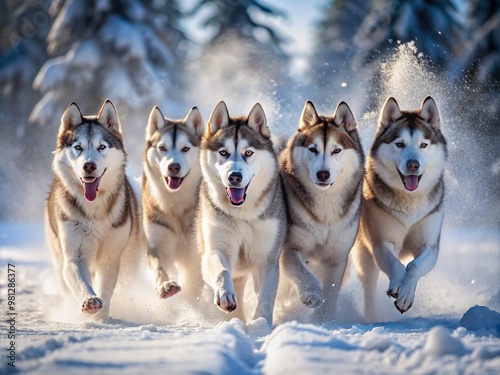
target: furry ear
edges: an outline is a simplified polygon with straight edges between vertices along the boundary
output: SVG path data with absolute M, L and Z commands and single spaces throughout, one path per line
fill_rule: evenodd
M 400 108 L 397 102 L 393 97 L 389 97 L 385 102 L 380 114 L 377 128 L 375 133 L 375 137 L 380 136 L 387 127 L 397 119 L 401 117 L 401 113 Z
M 207 131 L 211 134 L 215 133 L 216 131 L 229 125 L 229 115 L 227 107 L 224 101 L 219 101 L 213 110 L 210 117 L 208 124 Z
M 260 132 L 265 138 L 270 138 L 271 134 L 269 129 L 267 125 L 267 121 L 265 113 L 260 103 L 256 103 L 252 108 L 248 116 L 248 126 L 253 129 Z
M 78 106 L 75 102 L 71 102 L 66 109 L 63 114 L 61 119 L 61 123 L 59 131 L 60 134 L 69 129 L 71 129 L 82 123 L 82 114 Z
M 187 127 L 193 130 L 197 136 L 201 136 L 203 132 L 204 128 L 204 123 L 200 112 L 198 108 L 196 107 L 192 107 L 192 108 L 189 112 L 184 120 L 185 122 Z
M 385 102 L 380 115 L 379 120 L 379 124 L 382 124 L 384 127 L 395 121 L 397 119 L 401 117 L 401 113 L 400 108 L 397 102 L 393 97 L 389 97 Z
M 97 121 L 105 127 L 115 132 L 121 133 L 121 127 L 117 111 L 113 103 L 108 99 L 106 99 L 101 108 L 97 116 Z
M 165 125 L 165 121 L 163 116 L 158 106 L 154 106 L 149 116 L 148 125 L 147 123 L 146 132 L 146 140 L 149 140 L 155 132 L 162 129 Z
M 423 101 L 420 108 L 420 115 L 425 121 L 431 125 L 431 127 L 437 130 L 441 128 L 441 125 L 439 111 L 435 102 L 433 98 L 428 95 Z
M 340 125 L 340 126 L 345 128 L 348 133 L 356 129 L 357 125 L 354 116 L 351 111 L 348 105 L 342 100 L 338 105 L 336 109 L 335 113 L 333 117 L 335 123 Z
M 299 131 L 307 128 L 308 127 L 315 125 L 318 121 L 319 117 L 314 106 L 312 102 L 308 100 L 306 102 L 302 112 L 300 120 L 298 129 Z

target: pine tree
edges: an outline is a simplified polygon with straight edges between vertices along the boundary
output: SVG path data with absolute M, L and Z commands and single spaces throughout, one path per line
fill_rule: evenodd
M 166 100 L 175 101 L 171 94 L 178 73 L 175 69 L 177 48 L 184 38 L 184 34 L 178 29 L 173 10 L 177 9 L 174 1 L 132 0 L 60 0 L 52 2 L 51 11 L 55 18 L 48 37 L 48 50 L 54 56 L 43 65 L 34 82 L 34 87 L 44 93 L 43 99 L 38 102 L 31 115 L 30 120 L 45 124 L 54 122 L 54 113 L 61 113 L 72 99 L 81 104 L 86 113 L 96 112 L 105 98 L 109 98 L 117 105 L 120 116 L 125 122 L 133 122 L 142 130 L 144 120 L 154 104 L 165 105 Z
M 405 43 L 413 41 L 418 50 L 426 56 L 439 68 L 445 68 L 451 59 L 455 44 L 457 40 L 460 27 L 457 7 L 454 0 L 374 0 L 371 9 L 365 18 L 355 36 L 356 45 L 360 48 L 359 64 L 363 65 L 374 60 L 383 58 L 392 53 L 397 42 Z
M 311 61 L 311 75 L 310 79 L 319 91 L 321 97 L 327 98 L 335 92 L 341 92 L 348 85 L 350 86 L 356 83 L 363 80 L 358 78 L 360 73 L 356 71 L 356 67 L 352 64 L 354 56 L 356 56 L 358 49 L 354 41 L 354 36 L 368 10 L 367 2 L 364 0 L 335 0 L 331 4 L 326 12 L 326 16 L 324 20 L 319 23 L 317 41 Z
M 467 18 L 469 29 L 468 41 L 460 49 L 460 58 L 459 69 L 473 77 L 473 79 L 482 85 L 493 86 L 500 90 L 500 0 L 472 0 L 468 9 Z
M 192 13 L 196 14 L 204 9 L 211 9 L 211 12 L 203 22 L 202 27 L 213 35 L 202 48 L 199 58 L 190 63 L 187 83 L 189 99 L 208 114 L 219 100 L 226 100 L 231 114 L 245 114 L 257 100 L 263 104 L 268 120 L 279 114 L 281 100 L 291 92 L 288 71 L 288 58 L 281 47 L 285 41 L 277 31 L 262 19 L 268 17 L 280 17 L 284 15 L 281 11 L 264 5 L 258 0 L 239 1 L 233 0 L 201 0 Z

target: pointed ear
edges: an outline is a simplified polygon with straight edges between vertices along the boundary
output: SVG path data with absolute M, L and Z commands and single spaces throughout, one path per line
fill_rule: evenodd
M 260 103 L 256 103 L 252 108 L 248 116 L 248 126 L 254 130 L 258 131 L 266 138 L 270 138 L 271 134 L 269 129 L 267 125 L 267 119 L 264 111 Z
M 193 107 L 189 112 L 184 120 L 186 124 L 187 127 L 193 130 L 197 136 L 201 136 L 203 132 L 204 128 L 204 123 L 200 112 L 197 107 Z
M 211 134 L 215 133 L 219 129 L 227 127 L 229 124 L 229 115 L 227 107 L 224 101 L 219 101 L 213 110 L 210 117 L 208 124 L 207 131 Z
M 75 102 L 71 102 L 66 109 L 63 114 L 61 120 L 61 124 L 59 130 L 60 134 L 64 132 L 69 129 L 71 129 L 82 123 L 82 114 L 78 106 Z
M 387 127 L 397 119 L 401 117 L 401 113 L 400 108 L 397 102 L 393 97 L 389 97 L 385 102 L 380 114 L 377 128 L 375 133 L 375 137 L 380 136 Z
M 433 98 L 429 96 L 427 96 L 422 103 L 420 109 L 420 116 L 436 130 L 441 128 L 441 125 L 439 111 L 435 102 Z
M 335 113 L 333 117 L 335 123 L 340 125 L 340 126 L 345 128 L 348 133 L 356 129 L 357 125 L 354 116 L 351 111 L 348 105 L 343 101 L 338 104 Z
M 299 131 L 307 128 L 314 125 L 318 122 L 319 117 L 314 106 L 312 102 L 308 100 L 306 102 L 302 112 L 300 120 L 298 129 Z
M 105 127 L 112 131 L 116 132 L 121 133 L 121 127 L 117 111 L 113 103 L 108 99 L 106 99 L 101 108 L 97 116 L 97 121 Z
M 154 106 L 149 116 L 148 125 L 147 123 L 146 132 L 146 140 L 149 140 L 155 132 L 162 129 L 165 125 L 165 121 L 163 116 L 158 106 Z

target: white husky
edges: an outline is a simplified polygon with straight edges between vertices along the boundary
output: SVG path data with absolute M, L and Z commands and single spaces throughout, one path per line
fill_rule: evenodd
M 229 117 L 227 108 L 224 102 L 219 102 L 212 112 L 206 131 L 202 138 L 200 156 L 203 178 L 200 191 L 200 201 L 197 219 L 197 235 L 199 249 L 202 253 L 202 272 L 204 280 L 214 290 L 214 302 L 222 311 L 231 312 L 235 310 L 239 318 L 245 319 L 243 305 L 243 293 L 248 275 L 253 275 L 253 280 L 258 299 L 254 319 L 265 318 L 272 325 L 273 310 L 279 278 L 279 259 L 287 227 L 284 197 L 277 166 L 277 161 L 265 115 L 260 104 L 255 104 L 247 117 Z
M 103 318 L 108 317 L 110 302 L 119 272 L 122 253 L 126 250 L 135 251 L 140 245 L 141 232 L 140 217 L 136 198 L 125 173 L 126 156 L 119 119 L 114 106 L 108 99 L 103 105 L 97 116 L 83 116 L 75 102 L 69 105 L 62 116 L 53 163 L 53 180 L 46 207 L 46 237 L 54 256 L 55 266 L 63 288 L 70 291 L 75 297 L 84 313 L 95 314 Z
M 443 208 L 444 186 L 443 175 L 447 152 L 446 141 L 441 132 L 441 124 L 439 112 L 435 102 L 431 97 L 427 97 L 417 111 L 401 111 L 395 99 L 391 97 L 386 102 L 381 112 L 378 125 L 368 158 L 363 190 L 363 204 L 361 221 L 354 254 L 359 276 L 365 291 L 365 316 L 372 320 L 376 318 L 375 289 L 380 268 L 389 278 L 388 296 L 395 298 L 395 306 L 402 314 L 413 306 L 418 280 L 432 269 L 437 262 L 440 235 L 443 218 Z M 413 259 L 406 266 L 399 260 L 409 256 Z
M 287 195 L 291 217 L 290 233 L 281 257 L 282 270 L 294 283 L 297 287 L 302 304 L 314 308 L 314 320 L 320 322 L 333 320 L 340 289 L 349 254 L 355 239 L 359 223 L 361 200 L 361 189 L 364 172 L 364 156 L 353 114 L 345 102 L 340 102 L 332 118 L 318 115 L 312 103 L 308 101 L 304 106 L 297 133 L 291 138 L 281 156 L 280 164 Z
M 144 157 L 144 170 L 142 184 L 142 200 L 144 215 L 144 225 L 148 248 L 148 265 L 153 274 L 155 288 L 159 298 L 168 298 L 180 291 L 182 286 L 170 278 L 168 272 L 172 272 L 175 264 L 183 274 L 184 278 L 183 292 L 187 297 L 194 298 L 199 296 L 203 285 L 200 268 L 200 260 L 193 233 L 195 210 L 198 200 L 198 192 L 201 176 L 199 161 L 199 146 L 204 124 L 199 110 L 194 106 L 183 121 L 164 118 L 158 107 L 154 107 L 150 115 L 146 131 L 146 147 Z

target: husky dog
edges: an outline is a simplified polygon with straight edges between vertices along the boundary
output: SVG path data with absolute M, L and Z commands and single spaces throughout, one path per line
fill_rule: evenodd
M 199 146 L 204 124 L 199 110 L 194 106 L 183 121 L 164 118 L 159 108 L 155 106 L 151 112 L 146 130 L 146 147 L 144 155 L 144 169 L 142 181 L 142 201 L 144 216 L 144 226 L 147 243 L 148 265 L 153 274 L 155 288 L 160 298 L 168 298 L 182 290 L 177 282 L 169 278 L 167 271 L 172 269 L 175 263 L 185 272 L 186 280 L 186 295 L 192 298 L 200 295 L 203 284 L 201 277 L 200 260 L 193 233 L 195 210 L 201 176 L 199 161 Z
M 396 307 L 402 314 L 413 306 L 417 281 L 433 268 L 437 260 L 440 235 L 443 218 L 443 207 L 444 187 L 443 174 L 447 153 L 446 141 L 441 132 L 440 116 L 435 101 L 430 97 L 426 97 L 417 111 L 401 111 L 395 99 L 390 96 L 382 109 L 373 142 L 368 156 L 363 191 L 363 206 L 359 232 L 353 253 L 361 282 L 365 291 L 365 316 L 370 319 L 375 319 L 375 289 L 380 268 L 390 279 L 387 295 L 394 298 Z M 408 256 L 414 258 L 406 266 L 399 260 Z
M 297 132 L 289 141 L 280 158 L 280 162 L 291 218 L 290 232 L 281 257 L 282 270 L 293 282 L 297 287 L 301 301 L 306 306 L 314 308 L 314 320 L 320 322 L 333 319 L 341 285 L 351 248 L 354 243 L 359 223 L 361 200 L 361 189 L 364 172 L 364 156 L 354 117 L 346 102 L 339 103 L 333 117 L 319 116 L 312 102 L 307 101 L 304 107 Z M 314 273 L 305 263 L 315 268 Z
M 53 180 L 46 207 L 46 235 L 49 246 L 52 250 L 59 278 L 65 291 L 70 291 L 81 305 L 81 309 L 84 313 L 91 314 L 99 313 L 99 317 L 106 318 L 109 313 L 109 307 L 119 272 L 122 253 L 126 250 L 140 246 L 141 231 L 138 204 L 131 186 L 125 174 L 126 156 L 121 128 L 117 112 L 111 101 L 106 100 L 97 116 L 83 116 L 77 104 L 71 103 L 62 115 L 53 164 Z
M 223 311 L 228 313 L 238 309 L 235 314 L 244 321 L 243 294 L 247 276 L 252 275 L 257 298 L 257 304 L 254 319 L 263 317 L 272 325 L 272 316 L 279 278 L 279 259 L 287 228 L 287 219 L 283 188 L 278 171 L 277 162 L 265 114 L 260 104 L 255 104 L 247 117 L 230 117 L 225 103 L 221 101 L 214 108 L 201 143 L 200 157 L 203 179 L 200 190 L 200 202 L 197 220 L 197 230 L 198 246 L 202 254 L 202 273 L 204 281 L 214 290 L 214 302 Z

